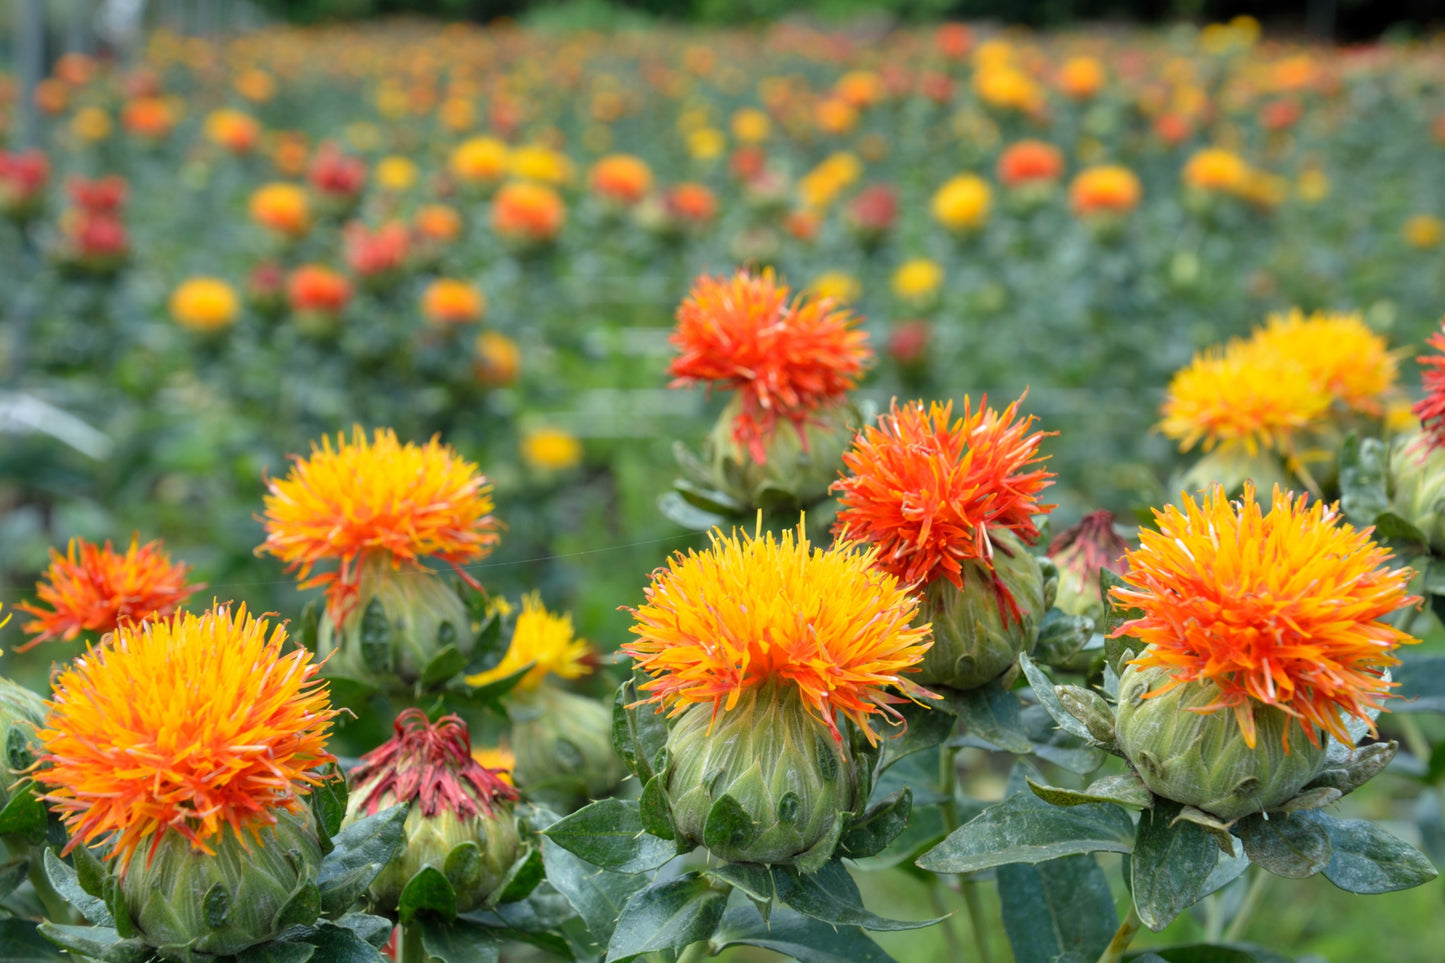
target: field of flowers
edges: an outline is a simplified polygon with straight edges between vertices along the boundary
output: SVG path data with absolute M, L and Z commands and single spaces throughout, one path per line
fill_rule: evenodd
M 51 942 L 93 959 L 369 960 L 400 920 L 399 960 L 689 959 L 737 944 L 826 960 L 896 959 L 1258 961 L 1370 958 L 1384 943 L 1350 913 L 1382 921 L 1392 961 L 1436 959 L 1440 885 L 1424 856 L 1373 826 L 1386 825 L 1440 863 L 1445 693 L 1445 335 L 1445 147 L 1445 43 L 1330 49 L 1269 40 L 1244 19 L 1200 29 L 1031 35 L 949 25 L 872 34 L 784 25 L 750 31 L 546 32 L 404 21 L 206 40 L 156 32 L 129 65 L 66 54 L 36 92 L 43 142 L 22 149 L 14 79 L 0 83 L 0 592 L 4 674 L 55 700 L 0 691 L 8 769 L 33 775 L 0 811 L 0 958 L 50 959 Z M 194 853 L 260 827 L 295 856 L 238 896 Z M 465 860 L 435 807 L 487 825 Z M 228 710 L 245 721 L 202 765 L 189 756 Z M 323 767 L 355 762 L 349 806 Z M 707 866 L 670 860 L 689 841 L 711 852 Z M 1258 762 L 1264 790 L 1219 774 Z M 269 908 L 264 924 L 230 911 L 232 898 Z M 895 716 L 908 733 L 873 743 Z

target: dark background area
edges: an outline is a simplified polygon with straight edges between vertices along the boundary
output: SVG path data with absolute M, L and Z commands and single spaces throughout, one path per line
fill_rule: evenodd
M 678 22 L 739 23 L 804 15 L 833 20 L 870 16 L 910 21 L 951 19 L 987 20 L 1046 28 L 1080 20 L 1114 20 L 1155 23 L 1183 20 L 1214 22 L 1249 14 L 1275 30 L 1310 33 L 1348 42 L 1369 40 L 1388 34 L 1413 34 L 1445 26 L 1445 4 L 1438 0 L 1309 0 L 1305 2 L 1252 2 L 1237 0 L 822 0 L 549 0 L 304 0 L 261 0 L 260 5 L 276 15 L 301 22 L 405 14 L 487 21 L 504 17 L 576 22 L 582 26 L 627 25 L 643 18 Z

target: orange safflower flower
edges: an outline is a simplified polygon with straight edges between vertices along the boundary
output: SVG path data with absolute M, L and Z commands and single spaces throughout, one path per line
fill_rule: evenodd
M 449 242 L 458 238 L 462 231 L 463 225 L 461 217 L 454 208 L 438 204 L 421 205 L 414 216 L 413 221 L 414 230 L 422 239 L 435 242 Z
M 545 185 L 528 181 L 518 181 L 505 184 L 498 191 L 493 201 L 491 213 L 492 228 L 503 236 L 527 242 L 538 243 L 549 241 L 559 233 L 566 220 L 566 207 L 560 196 L 551 188 Z
M 253 117 L 240 111 L 222 107 L 207 116 L 204 126 L 206 135 L 211 141 L 237 154 L 244 154 L 253 150 L 260 135 L 260 125 Z
M 287 297 L 292 310 L 298 312 L 313 312 L 325 314 L 339 314 L 351 299 L 351 285 L 343 275 L 321 265 L 303 265 L 292 272 L 287 281 Z
M 1199 503 L 1185 493 L 1182 504 L 1154 511 L 1158 531 L 1140 529 L 1141 548 L 1127 552 L 1126 584 L 1110 590 L 1114 601 L 1144 613 L 1120 626 L 1114 635 L 1135 637 L 1149 646 L 1133 664 L 1167 668 L 1173 678 L 1144 698 L 1164 693 L 1186 682 L 1208 682 L 1219 688 L 1217 700 L 1202 711 L 1233 709 L 1247 744 L 1255 746 L 1254 704 L 1272 705 L 1301 720 L 1315 746 L 1321 728 L 1348 745 L 1355 744 L 1345 727 L 1346 715 L 1373 725 L 1368 714 L 1390 693 L 1382 670 L 1398 663 L 1390 649 L 1418 641 L 1381 620 L 1398 609 L 1421 601 L 1407 594 L 1411 570 L 1386 568 L 1391 553 L 1370 540 L 1370 529 L 1358 530 L 1342 521 L 1335 506 L 1275 489 L 1268 514 L 1256 502 L 1253 483 L 1246 483 L 1243 497 L 1233 504 L 1217 485 Z
M 1120 166 L 1107 165 L 1087 168 L 1075 176 L 1070 189 L 1071 204 L 1075 212 L 1081 216 L 1096 213 L 1128 213 L 1138 205 L 1142 197 L 1142 186 L 1137 176 L 1130 169 Z
M 70 540 L 65 556 L 52 548 L 49 567 L 36 586 L 36 595 L 43 606 L 22 601 L 17 607 L 37 618 L 21 627 L 34 638 L 15 650 L 22 652 L 48 640 L 73 640 L 83 631 L 104 634 L 124 626 L 169 616 L 195 592 L 206 587 L 203 583 L 186 584 L 190 568 L 185 562 L 171 562 L 158 539 L 141 546 L 135 535 L 126 553 L 117 553 L 109 540 L 101 547 L 78 538 Z
M 349 442 L 339 433 L 334 447 L 328 435 L 307 459 L 294 456 L 291 471 L 282 480 L 268 479 L 265 512 L 266 539 L 255 551 L 285 560 L 288 571 L 298 571 L 302 589 L 325 585 L 332 619 L 340 623 L 355 599 L 363 566 L 372 558 L 387 562 L 395 570 L 419 565 L 429 555 L 449 563 L 466 583 L 480 589 L 479 583 L 459 566 L 484 558 L 499 541 L 489 481 L 476 466 L 434 437 L 426 444 L 401 443 L 392 429 L 377 429 L 371 441 L 357 425 Z M 335 559 L 338 570 L 311 575 L 316 564 Z
M 1001 153 L 997 163 L 997 176 L 1002 183 L 1011 187 L 1034 183 L 1056 181 L 1063 173 L 1065 162 L 1063 154 L 1056 146 L 1039 140 L 1025 139 L 1010 145 Z
M 691 225 L 704 225 L 712 221 L 716 215 L 718 206 L 716 197 L 710 189 L 703 184 L 692 182 L 685 182 L 676 185 L 667 192 L 664 201 L 667 212 L 682 222 Z
M 38 734 L 41 750 L 34 779 L 49 790 L 43 798 L 62 816 L 72 835 L 63 852 L 104 839 L 123 873 L 144 845 L 153 853 L 168 829 L 183 834 L 197 851 L 212 853 L 211 843 L 227 825 L 242 839 L 275 822 L 277 810 L 302 811 L 300 797 L 326 778 L 317 770 L 335 760 L 324 748 L 334 709 L 309 651 L 301 646 L 284 653 L 285 627 L 249 616 L 244 605 L 233 611 L 224 606 L 202 614 L 179 613 L 169 620 L 120 627 L 108 643 L 94 648 L 59 674 L 45 727 Z
M 1072 57 L 1065 62 L 1059 70 L 1058 81 L 1060 89 L 1068 96 L 1077 100 L 1086 100 L 1091 98 L 1102 88 L 1106 81 L 1104 66 L 1095 58 L 1086 56 Z
M 873 357 L 864 332 L 858 328 L 861 319 L 830 299 L 800 295 L 789 304 L 790 289 L 768 269 L 757 275 L 742 270 L 730 279 L 700 276 L 677 311 L 677 325 L 669 341 L 680 352 L 669 368 L 675 387 L 707 383 L 738 391 L 741 409 L 734 425 L 733 438 L 759 463 L 766 461 L 765 446 L 782 419 L 790 422 L 802 437 L 805 424 L 820 407 L 842 401 Z
M 121 116 L 123 126 L 130 133 L 155 140 L 167 137 L 175 123 L 175 116 L 168 102 L 161 97 L 149 96 L 136 98 L 127 102 L 123 109 Z
M 953 404 L 896 403 L 874 425 L 864 426 L 843 458 L 848 474 L 834 483 L 831 490 L 838 493 L 840 508 L 833 530 L 837 537 L 877 546 L 877 565 L 917 590 L 942 577 L 962 588 L 962 562 L 977 559 L 992 569 L 991 529 L 1008 529 L 1028 544 L 1040 536 L 1032 518 L 1055 507 L 1039 503 L 1039 494 L 1055 476 L 1037 466 L 1047 458 L 1038 454 L 1038 446 L 1047 433 L 1033 430 L 1034 415 L 1016 421 L 1022 396 L 1001 413 L 988 407 L 985 397 L 976 411 L 966 396 L 962 418 L 953 419 Z M 1000 604 L 1017 615 L 1016 604 L 1001 587 Z
M 632 155 L 614 154 L 599 159 L 592 168 L 588 178 L 591 189 L 602 198 L 629 205 L 634 204 L 646 196 L 652 186 L 653 176 L 650 167 L 642 160 Z
M 879 713 L 898 716 L 892 705 L 933 695 L 903 675 L 914 670 L 931 644 L 930 625 L 912 626 L 919 602 L 895 577 L 876 566 L 875 553 L 842 542 L 826 550 L 811 546 L 800 524 L 798 532 L 737 537 L 712 531 L 710 550 L 676 555 L 652 576 L 642 607 L 630 610 L 637 623 L 629 630 L 638 637 L 621 647 L 652 678 L 641 687 L 652 694 L 647 701 L 670 707 L 674 717 L 693 704 L 712 704 L 713 715 L 734 708 L 745 690 L 773 684 L 796 688 L 805 706 L 842 742 L 838 719 L 849 719 L 875 745 L 878 737 L 870 718 Z
M 1256 331 L 1250 341 L 1262 350 L 1274 352 L 1299 364 L 1323 391 L 1350 410 L 1377 417 L 1384 413 L 1384 401 L 1396 386 L 1398 360 L 1383 337 L 1369 328 L 1358 313 L 1314 312 L 1307 316 L 1297 307 L 1288 312 L 1269 315 L 1267 327 Z
M 485 312 L 486 301 L 482 293 L 469 283 L 454 279 L 441 278 L 431 282 L 423 292 L 422 303 L 423 312 L 428 320 L 439 325 L 460 324 L 480 320 Z
M 261 186 L 251 196 L 249 203 L 250 217 L 254 222 L 279 234 L 290 237 L 298 237 L 305 234 L 310 228 L 310 211 L 305 191 L 295 184 L 276 182 Z

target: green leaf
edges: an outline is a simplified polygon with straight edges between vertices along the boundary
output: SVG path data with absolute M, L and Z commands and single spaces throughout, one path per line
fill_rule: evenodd
M 643 826 L 647 832 L 661 839 L 676 841 L 678 836 L 671 812 L 671 807 L 666 795 L 665 776 L 659 773 L 648 780 L 644 786 L 639 799 L 639 813 Z
M 915 921 L 904 921 L 881 917 L 863 908 L 860 891 L 841 861 L 834 859 L 826 863 L 815 873 L 803 873 L 789 867 L 772 867 L 778 899 L 782 904 L 804 915 L 837 926 L 853 926 L 871 930 L 890 931 L 923 928 L 939 922 L 941 917 Z
M 1390 502 L 1387 490 L 1388 449 L 1384 442 L 1376 438 L 1359 439 L 1353 434 L 1344 441 L 1339 458 L 1339 475 L 1341 495 L 1341 507 L 1349 520 L 1359 528 L 1375 524 L 1377 518 L 1388 509 Z
M 625 875 L 606 871 L 572 854 L 544 835 L 542 839 L 542 852 L 548 882 L 564 896 L 581 917 L 592 937 L 601 948 L 607 946 L 623 907 L 632 894 L 646 885 L 647 879 L 640 875 Z
M 1088 616 L 1070 615 L 1056 608 L 1051 608 L 1045 615 L 1039 630 L 1039 637 L 1033 649 L 1038 661 L 1048 664 L 1061 664 L 1079 653 L 1089 642 L 1095 630 L 1095 621 Z
M 886 952 L 857 927 L 835 927 L 821 921 L 803 916 L 786 908 L 777 909 L 767 921 L 751 903 L 742 903 L 728 910 L 724 915 L 713 942 L 719 950 L 734 945 L 747 945 L 769 950 L 803 963 L 897 963 Z
M 418 684 L 424 689 L 430 688 L 453 678 L 463 671 L 467 665 L 467 657 L 455 644 L 442 647 L 428 662 L 422 670 Z M 450 623 L 444 623 L 442 628 L 451 628 Z
M 658 712 L 656 706 L 649 704 L 639 704 L 639 676 L 635 671 L 633 677 L 622 684 L 614 698 L 612 735 L 614 748 L 629 770 L 645 785 L 655 775 L 653 763 L 666 744 L 668 730 L 665 715 Z
M 1118 916 L 1107 878 L 1094 855 L 1073 855 L 1032 865 L 1017 864 L 998 867 L 997 876 L 1004 926 L 1017 963 L 1049 963 L 1072 956 L 1094 961 L 1108 945 L 1118 925 Z
M 1101 851 L 1127 853 L 1134 848 L 1134 824 L 1126 812 L 1115 804 L 1091 804 L 1065 808 L 1053 807 L 1029 793 L 1017 793 L 986 810 L 955 831 L 916 862 L 919 867 L 933 872 L 964 873 L 1015 863 L 1037 863 L 1062 856 Z
M 44 844 L 46 837 L 47 811 L 45 805 L 38 797 L 33 780 L 27 780 L 14 789 L 9 800 L 0 812 L 0 836 L 12 836 L 32 845 Z
M 112 924 L 123 941 L 139 936 L 138 932 L 129 914 L 124 895 L 117 876 L 107 876 L 103 885 L 102 898 L 112 918 Z
M 1276 875 L 1288 878 L 1306 878 L 1322 871 L 1331 861 L 1331 847 L 1328 835 L 1323 826 L 1306 816 L 1275 813 L 1267 820 L 1263 814 L 1255 814 L 1240 820 L 1234 827 L 1251 862 Z
M 342 830 L 333 838 L 334 848 L 322 861 L 317 880 L 323 914 L 330 917 L 344 913 L 358 900 L 380 871 L 390 860 L 401 842 L 408 806 L 401 804 L 359 820 Z
M 302 610 L 299 622 L 298 640 L 306 648 L 315 653 L 319 641 L 320 607 L 316 598 L 308 601 Z
M 495 903 L 513 902 L 527 898 L 545 877 L 540 849 L 530 844 L 524 855 L 517 859 L 509 869 L 496 894 L 489 901 Z
M 312 811 L 316 817 L 320 828 L 328 841 L 339 833 L 344 816 L 348 797 L 345 779 L 333 770 L 334 775 L 313 788 L 309 799 Z
M 1148 808 L 1153 805 L 1154 797 L 1136 774 L 1132 772 L 1104 777 L 1091 784 L 1084 790 L 1071 790 L 1040 784 L 1028 779 L 1029 788 L 1042 799 L 1056 806 L 1073 806 L 1094 803 L 1111 803 L 1140 808 Z
M 716 866 L 711 866 L 703 870 L 704 875 L 720 880 L 738 889 L 751 899 L 765 907 L 775 899 L 778 891 L 773 869 L 768 866 L 745 863 L 723 863 Z M 762 908 L 765 915 L 768 909 Z
M 365 942 L 378 949 L 386 947 L 395 926 L 392 921 L 384 917 L 362 912 L 353 912 L 345 915 L 334 921 L 335 925 L 354 933 Z
M 1332 852 L 1329 863 L 1323 870 L 1324 876 L 1340 889 L 1359 894 L 1376 894 L 1411 888 L 1433 880 L 1439 873 L 1426 857 L 1416 849 L 1368 820 L 1338 819 L 1319 812 L 1303 814 L 1322 826 L 1328 834 Z
M 303 942 L 279 941 L 269 941 L 243 950 L 235 956 L 236 963 L 307 963 L 314 955 L 317 949 L 314 945 Z
M 758 828 L 746 810 L 730 794 L 725 794 L 713 802 L 704 823 L 703 832 L 703 842 L 708 849 L 715 850 L 746 847 L 756 839 Z
M 1169 800 L 1158 799 L 1153 808 L 1141 811 L 1135 846 L 1130 860 L 1131 888 L 1136 909 L 1142 922 L 1155 932 L 1162 930 L 1185 909 L 1197 901 L 1205 881 L 1218 862 L 1219 852 L 1216 844 L 1204 828 L 1192 822 L 1176 819 L 1182 806 Z
M 351 929 L 323 921 L 303 940 L 317 948 L 309 963 L 389 963 L 388 958 L 383 957 L 380 951 Z
M 491 670 L 505 657 L 506 647 L 501 645 L 502 617 L 497 611 L 487 615 L 478 615 L 479 624 L 475 633 L 468 663 L 465 668 L 466 674 L 471 675 Z M 481 599 L 481 595 L 476 595 L 477 600 Z
M 277 913 L 274 924 L 276 931 L 281 932 L 294 925 L 311 925 L 320 915 L 321 906 L 318 888 L 314 883 L 306 880 L 291 896 Z
M 840 837 L 837 851 L 839 855 L 855 859 L 874 855 L 882 851 L 907 828 L 912 809 L 912 790 L 906 787 L 890 794 L 872 804 L 862 816 L 854 821 Z
M 110 875 L 110 870 L 88 847 L 77 845 L 71 852 L 70 857 L 74 865 L 75 873 L 80 886 L 89 895 L 97 897 L 102 896 L 105 878 Z
M 38 931 L 37 924 L 29 920 L 17 919 L 0 919 L 0 959 L 8 963 L 57 963 L 66 959 L 57 951 L 55 946 Z
M 617 873 L 641 873 L 657 869 L 676 855 L 674 844 L 646 832 L 637 801 L 611 798 L 594 802 L 551 825 L 544 833 L 556 844 L 593 864 Z
M 887 769 L 905 757 L 940 744 L 952 734 L 957 726 L 957 718 L 944 704 L 931 707 L 910 702 L 897 707 L 903 721 L 902 730 L 883 741 L 883 754 L 880 771 Z
M 38 925 L 37 931 L 52 943 L 82 958 L 111 961 L 122 959 L 139 961 L 151 957 L 151 950 L 137 940 L 121 940 L 118 933 L 111 927 L 85 927 L 44 922 Z
M 668 491 L 660 494 L 657 500 L 658 512 L 665 518 L 682 528 L 694 531 L 704 531 L 727 524 L 729 517 L 697 506 L 677 491 Z
M 456 891 L 443 872 L 429 865 L 424 867 L 411 877 L 403 888 L 398 904 L 398 917 L 403 926 L 409 925 L 420 913 L 434 914 L 447 922 L 455 919 L 457 912 Z
M 621 963 L 648 952 L 666 950 L 679 953 L 692 943 L 710 939 L 722 918 L 727 900 L 726 893 L 715 889 L 696 873 L 689 873 L 677 878 L 653 884 L 635 892 L 623 908 L 607 948 L 606 963 Z
M 379 597 L 373 597 L 364 610 L 359 629 L 359 648 L 362 662 L 369 671 L 378 676 L 391 672 L 393 659 L 392 642 L 393 630 Z
M 1330 758 L 1325 769 L 1306 786 L 1306 790 L 1326 787 L 1336 789 L 1343 795 L 1351 792 L 1385 768 L 1398 752 L 1398 742 L 1374 742 L 1347 752 L 1341 758 Z
M 551 888 L 547 887 L 534 892 L 532 896 L 525 900 L 497 905 L 491 910 L 463 914 L 460 918 L 484 925 L 498 940 L 526 942 L 569 960 L 574 958 L 571 944 L 562 932 L 563 925 L 577 919 L 577 915 L 568 902 Z
M 1093 742 L 1092 736 L 1086 726 L 1065 709 L 1056 694 L 1054 684 L 1042 670 L 1025 654 L 1020 654 L 1019 663 L 1031 687 L 1034 696 L 1059 726 L 1059 728 L 1087 742 Z
M 1401 652 L 1401 664 L 1393 669 L 1392 674 L 1398 686 L 1394 694 L 1400 697 L 1390 701 L 1390 709 L 1394 712 L 1445 712 L 1445 654 L 1429 653 Z
M 495 963 L 499 958 L 499 945 L 493 934 L 484 927 L 461 918 L 451 923 L 428 918 L 418 925 L 423 946 L 428 956 L 443 963 Z
M 448 697 L 474 706 L 500 709 L 500 700 L 512 690 L 531 669 L 534 664 L 529 662 L 508 676 L 494 680 L 482 686 L 472 686 L 463 682 L 450 686 L 447 691 Z
M 92 896 L 82 888 L 77 871 L 62 861 L 53 850 L 46 848 L 43 857 L 44 869 L 51 886 L 90 923 L 108 927 L 113 925 L 113 920 L 104 900 L 97 896 Z M 78 846 L 74 852 L 78 853 L 84 848 Z
M 1022 754 L 1030 752 L 1032 744 L 1022 724 L 1018 697 L 995 681 L 975 689 L 953 695 L 948 702 L 963 726 L 963 738 L 974 737 L 1007 752 Z

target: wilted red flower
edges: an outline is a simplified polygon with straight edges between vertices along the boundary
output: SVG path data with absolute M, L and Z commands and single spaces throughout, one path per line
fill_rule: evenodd
M 355 274 L 364 279 L 373 278 L 402 268 L 409 252 L 410 239 L 408 229 L 402 222 L 392 221 L 373 231 L 361 222 L 350 222 L 344 230 L 345 259 L 348 266 Z
M 116 174 L 95 179 L 71 178 L 67 183 L 67 190 L 73 204 L 90 215 L 117 215 L 126 200 L 128 187 L 125 180 Z
M 518 791 L 473 757 L 467 723 L 454 713 L 431 724 L 423 710 L 413 707 L 402 711 L 394 722 L 394 737 L 364 755 L 350 774 L 350 782 L 363 793 L 358 807 L 363 814 L 373 814 L 385 806 L 414 802 L 427 817 L 446 811 L 464 818 L 492 814 L 498 801 L 517 801 Z
M 319 147 L 311 163 L 308 173 L 308 181 L 319 193 L 335 197 L 350 198 L 358 195 L 364 186 L 367 174 L 366 165 L 362 160 L 345 155 L 335 143 L 327 142 Z
M 757 274 L 741 271 L 731 278 L 699 277 L 677 311 L 677 326 L 669 340 L 680 353 L 670 366 L 674 387 L 706 383 L 738 391 L 740 410 L 734 425 L 734 439 L 759 463 L 766 461 L 765 446 L 781 419 L 792 423 L 801 435 L 807 420 L 823 405 L 839 402 L 854 385 L 872 356 L 865 333 L 858 328 L 859 318 L 830 299 L 801 295 L 789 303 L 790 288 L 769 269 Z
M 891 229 L 898 215 L 899 202 L 896 190 L 888 184 L 876 184 L 863 188 L 847 207 L 846 216 L 850 226 L 860 233 L 872 237 L 884 234 Z

